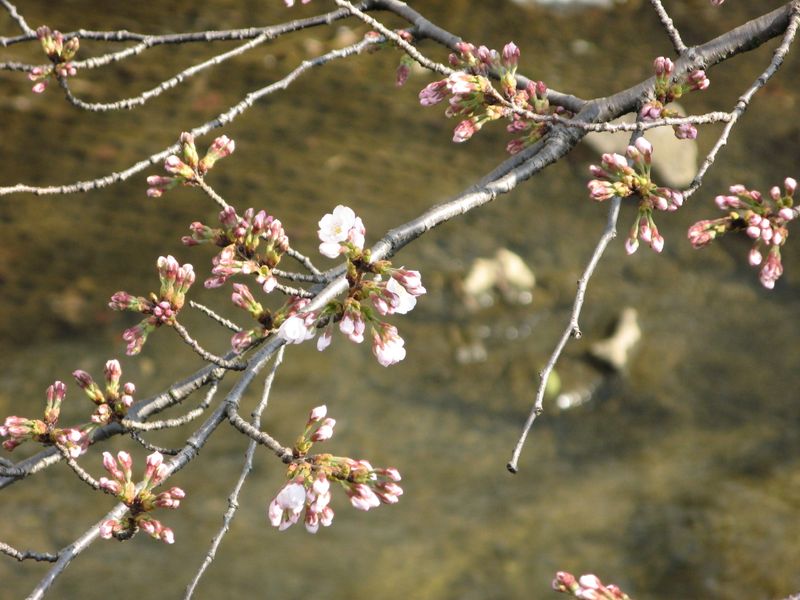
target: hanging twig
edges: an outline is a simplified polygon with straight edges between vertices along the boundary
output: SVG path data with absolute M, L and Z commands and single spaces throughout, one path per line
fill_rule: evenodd
M 210 547 L 202 563 L 191 582 L 187 586 L 184 596 L 186 599 L 191 598 L 201 578 L 214 559 L 220 544 L 227 532 L 238 508 L 238 498 L 248 475 L 252 471 L 253 457 L 259 444 L 254 440 L 250 440 L 245 456 L 245 461 L 239 478 L 228 498 L 228 508 L 223 516 L 223 524 L 212 540 Z M 267 407 L 273 381 L 277 371 L 283 359 L 284 346 L 282 346 L 277 352 L 273 366 L 265 379 L 264 388 L 260 402 L 252 414 L 251 425 L 256 429 L 260 428 L 261 415 Z

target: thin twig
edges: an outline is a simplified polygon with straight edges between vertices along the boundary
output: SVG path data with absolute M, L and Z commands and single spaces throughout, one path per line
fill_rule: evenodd
M 216 312 L 200 303 L 190 300 L 189 302 L 190 306 L 202 312 L 215 321 L 234 332 L 239 332 L 243 329 L 231 321 L 220 316 Z
M 518 461 L 528 433 L 536 418 L 543 410 L 543 398 L 549 377 L 570 337 L 580 338 L 581 334 L 578 321 L 584 301 L 586 289 L 590 279 L 598 263 L 610 241 L 616 236 L 616 225 L 618 218 L 621 201 L 620 197 L 616 196 L 612 199 L 606 226 L 578 283 L 577 290 L 569 322 L 545 367 L 539 374 L 540 380 L 534 405 L 527 419 L 520 437 L 514 449 L 511 459 L 507 465 L 508 470 L 513 473 L 518 472 Z
M 220 64 L 229 59 L 240 55 L 251 49 L 256 47 L 269 39 L 266 33 L 235 48 L 192 66 L 163 81 L 156 86 L 136 96 L 108 103 L 96 102 L 86 102 L 74 96 L 67 83 L 67 78 L 59 77 L 58 81 L 64 91 L 69 102 L 78 108 L 93 112 L 103 112 L 126 109 L 131 109 L 143 105 L 149 100 L 182 83 L 187 79 L 206 69 Z
M 293 296 L 301 298 L 313 298 L 314 294 L 308 291 L 301 288 L 297 288 L 280 284 L 276 284 L 275 289 L 283 293 L 288 296 Z
M 188 585 L 184 595 L 185 600 L 191 598 L 201 578 L 214 559 L 218 548 L 223 538 L 229 530 L 232 521 L 239 506 L 238 497 L 247 477 L 252 469 L 253 457 L 258 446 L 257 441 L 251 440 L 245 454 L 245 461 L 239 478 L 234 488 L 228 498 L 228 508 L 223 516 L 223 523 L 220 529 L 213 539 L 203 562 L 192 580 Z M 253 411 L 251 423 L 253 427 L 260 428 L 261 415 L 267 406 L 273 381 L 278 368 L 283 361 L 284 345 L 276 353 L 274 365 L 265 380 L 261 401 Z
M 21 551 L 3 542 L 0 542 L 0 552 L 12 557 L 20 561 L 31 559 L 38 561 L 55 562 L 58 558 L 58 554 L 48 553 L 41 553 L 27 550 Z
M 239 102 L 212 120 L 191 130 L 190 133 L 197 138 L 216 128 L 226 125 L 248 110 L 258 100 L 274 92 L 288 88 L 294 81 L 314 67 L 322 65 L 333 60 L 350 57 L 357 54 L 373 43 L 368 40 L 363 40 L 350 46 L 329 52 L 314 59 L 304 61 L 282 79 L 248 94 Z M 123 181 L 161 161 L 171 154 L 177 153 L 181 146 L 176 143 L 121 171 L 91 180 L 62 185 L 40 187 L 22 184 L 0 188 L 0 196 L 15 193 L 31 193 L 36 195 L 67 194 L 103 188 L 118 182 Z
M 687 49 L 687 47 L 682 40 L 680 35 L 672 20 L 663 6 L 660 0 L 650 0 L 650 1 L 660 20 L 678 55 L 682 55 Z
M 342 9 L 335 11 L 303 19 L 298 19 L 279 25 L 223 30 L 213 30 L 156 35 L 119 30 L 109 31 L 98 31 L 82 29 L 64 33 L 65 39 L 76 37 L 85 40 L 108 42 L 143 42 L 148 49 L 160 45 L 173 44 L 202 43 L 251 39 L 264 34 L 274 38 L 282 34 L 322 25 L 330 25 L 336 21 L 349 16 L 349 12 Z M 36 39 L 36 31 L 29 28 L 24 35 L 9 37 L 0 37 L 0 46 L 7 46 Z M 73 61 L 81 68 L 92 68 L 108 63 L 104 62 L 90 63 L 109 55 L 97 58 L 84 61 Z M 5 0 L 0 0 L 4 6 L 12 6 Z
M 201 178 L 198 178 L 193 181 L 199 187 L 224 210 L 230 207 L 229 206 L 228 203 L 210 186 Z
M 36 36 L 36 31 L 29 26 L 23 16 L 17 12 L 16 6 L 7 0 L 0 0 L 0 4 L 4 5 L 10 16 L 17 24 L 26 36 Z
M 184 326 L 180 324 L 177 320 L 173 320 L 171 325 L 184 341 L 188 345 L 199 355 L 205 360 L 213 363 L 223 368 L 233 370 L 244 370 L 247 364 L 238 359 L 228 360 L 209 352 L 200 346 L 198 342 L 192 338 Z
M 453 69 L 442 64 L 429 59 L 419 52 L 417 48 L 375 19 L 357 8 L 352 4 L 346 0 L 334 0 L 337 5 L 347 10 L 352 14 L 378 31 L 385 37 L 391 40 L 401 48 L 412 58 L 425 68 L 446 76 L 455 73 Z
M 67 464 L 76 474 L 82 481 L 91 487 L 96 490 L 101 488 L 98 482 L 91 475 L 80 466 L 75 459 L 70 456 L 66 448 L 65 448 L 57 444 L 57 448 Z
M 129 434 L 132 439 L 148 451 L 153 452 L 158 452 L 164 455 L 175 456 L 180 452 L 180 448 L 169 448 L 160 446 L 149 442 L 142 437 L 141 434 L 136 431 L 130 431 Z
M 290 247 L 286 252 L 286 254 L 299 262 L 305 267 L 314 275 L 319 277 L 323 276 L 322 275 L 321 271 L 315 267 L 310 258 L 296 250 Z
M 121 419 L 121 425 L 126 428 L 137 432 L 144 431 L 153 431 L 179 427 L 188 423 L 194 420 L 206 411 L 218 389 L 218 381 L 214 381 L 199 406 L 183 415 L 175 418 L 149 422 L 144 422 L 125 419 Z
M 293 281 L 296 281 L 310 283 L 326 283 L 327 281 L 322 274 L 318 275 L 300 273 L 283 271 L 279 269 L 273 268 L 270 272 L 277 277 L 279 277 Z

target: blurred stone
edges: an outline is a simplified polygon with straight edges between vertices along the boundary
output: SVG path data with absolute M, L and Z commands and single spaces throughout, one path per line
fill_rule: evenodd
M 638 324 L 638 314 L 634 308 L 627 307 L 622 310 L 614 332 L 610 337 L 592 344 L 589 351 L 591 356 L 617 371 L 624 369 L 628 362 L 631 351 L 641 337 L 641 330 Z
M 493 305 L 492 290 L 497 289 L 507 302 L 515 304 L 526 304 L 531 302 L 532 296 L 531 291 L 535 285 L 535 277 L 533 273 L 520 256 L 504 248 L 499 248 L 493 258 L 476 258 L 462 283 L 461 287 L 467 307 L 473 310 Z

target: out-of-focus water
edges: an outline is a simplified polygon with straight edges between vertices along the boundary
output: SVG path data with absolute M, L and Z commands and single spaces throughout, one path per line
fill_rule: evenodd
M 797 61 L 793 56 L 755 101 L 691 205 L 657 220 L 668 245 L 661 256 L 644 249 L 630 258 L 615 240 L 592 281 L 582 321 L 584 340 L 570 343 L 558 371 L 565 391 L 599 385 L 592 402 L 561 413 L 549 401 L 528 442 L 516 477 L 504 469 L 532 399 L 537 375 L 566 320 L 578 277 L 606 220 L 605 207 L 590 203 L 584 188 L 594 153 L 585 147 L 492 205 L 431 232 L 399 255 L 395 263 L 421 269 L 428 292 L 412 315 L 394 320 L 406 339 L 407 359 L 389 370 L 378 366 L 368 349 L 339 339 L 322 355 L 311 346 L 289 347 L 263 425 L 281 441 L 294 440 L 310 408 L 324 402 L 339 423 L 328 451 L 400 468 L 406 493 L 398 505 L 361 514 L 336 497 L 334 526 L 312 537 L 298 527 L 280 534 L 266 522 L 266 505 L 279 488 L 284 468 L 260 452 L 236 519 L 196 597 L 248 596 L 278 598 L 546 598 L 554 571 L 595 572 L 640 599 L 709 598 L 778 598 L 800 589 L 798 362 L 800 254 L 790 239 L 784 251 L 786 273 L 773 292 L 764 291 L 746 262 L 747 242 L 732 239 L 695 252 L 684 239 L 688 224 L 718 214 L 711 199 L 735 181 L 765 191 L 788 175 L 798 176 Z M 467 144 L 455 146 L 442 108 L 419 108 L 415 95 L 432 77 L 416 74 L 398 91 L 392 81 L 399 54 L 387 51 L 330 65 L 300 79 L 287 93 L 267 98 L 223 131 L 237 142 L 236 154 L 220 163 L 208 180 L 235 206 L 264 208 L 281 219 L 296 248 L 316 256 L 316 222 L 339 203 L 349 204 L 364 218 L 369 241 L 469 185 L 504 158 L 505 133 L 489 126 Z M 6 196 L 0 200 L 0 328 L 3 376 L 0 386 L 0 414 L 38 415 L 47 385 L 81 367 L 99 376 L 104 362 L 125 352 L 118 333 L 132 321 L 104 308 L 110 294 L 122 288 L 137 294 L 156 289 L 155 258 L 169 253 L 194 264 L 201 279 L 210 270 L 208 248 L 181 248 L 179 240 L 194 219 L 213 224 L 217 210 L 198 190 L 176 189 L 157 201 L 144 197 L 145 179 L 157 166 L 125 183 L 89 194 L 63 197 Z M 85 115 L 62 102 L 56 88 L 34 97 L 24 77 L 3 72 L 0 181 L 57 184 L 114 172 L 174 141 L 181 131 L 210 119 L 248 92 L 276 80 L 305 58 L 341 43 L 348 33 L 335 27 L 289 36 L 205 73 L 133 112 Z M 649 75 L 653 57 L 671 52 L 648 3 L 636 1 L 572 11 L 502 2 L 411 2 L 440 25 L 472 41 L 498 47 L 512 38 L 522 49 L 521 72 L 586 98 L 623 89 Z M 176 598 L 201 562 L 240 469 L 246 440 L 224 428 L 174 482 L 189 492 L 180 510 L 161 516 L 176 532 L 177 543 L 169 548 L 141 536 L 129 543 L 99 542 L 78 558 L 53 589 L 52 598 L 135 597 Z M 322 0 L 290 13 L 281 3 L 216 1 L 178 10 L 169 2 L 108 7 L 107 3 L 30 1 L 20 8 L 33 26 L 162 32 L 261 25 L 322 9 Z M 18 547 L 52 551 L 73 539 L 112 505 L 59 466 L 2 491 L 0 539 Z M 538 276 L 532 303 L 467 312 L 455 290 L 471 262 L 504 246 L 521 255 Z M 103 72 L 80 74 L 74 91 L 95 101 L 136 94 L 222 47 L 159 48 Z M 155 393 L 201 364 L 170 331 L 157 331 L 138 359 L 122 358 L 124 380 L 135 380 L 139 398 Z M 701 42 L 781 2 L 730 2 L 718 10 L 699 0 L 667 3 L 688 44 Z M 712 87 L 684 102 L 691 111 L 728 109 L 768 62 L 775 43 L 711 71 Z M 611 378 L 585 359 L 590 343 L 605 336 L 624 305 L 638 309 L 643 337 L 625 373 Z M 3 594 L 21 598 L 36 584 L 47 566 L 0 561 Z M 194 315 L 188 320 L 206 345 L 222 353 L 227 340 Z M 472 340 L 484 345 L 487 360 L 464 365 L 455 360 L 459 349 Z M 83 417 L 87 402 L 70 381 L 64 419 Z M 197 299 L 224 308 L 227 294 L 198 291 Z M 701 130 L 700 150 L 708 150 L 720 128 Z M 97 477 L 102 471 L 98 452 L 81 461 Z M 152 436 L 154 443 L 178 445 L 180 434 Z M 624 207 L 620 229 L 625 232 L 634 214 Z M 30 59 L 37 54 L 12 50 L 2 55 Z M 86 43 L 83 57 L 108 48 Z M 443 60 L 445 54 L 426 43 L 422 49 Z M 115 439 L 108 448 L 132 447 Z

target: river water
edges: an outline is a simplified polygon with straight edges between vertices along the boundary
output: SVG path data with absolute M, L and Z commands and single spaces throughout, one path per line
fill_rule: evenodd
M 286 443 L 295 438 L 309 408 L 325 402 L 338 424 L 327 451 L 401 469 L 405 494 L 397 505 L 361 514 L 334 497 L 335 525 L 313 537 L 297 526 L 282 534 L 267 525 L 265 507 L 281 485 L 282 466 L 260 452 L 235 522 L 195 597 L 332 598 L 547 598 L 555 571 L 594 572 L 640 599 L 709 598 L 780 598 L 800 589 L 798 368 L 800 253 L 790 239 L 784 251 L 785 274 L 772 293 L 763 289 L 746 263 L 747 242 L 733 238 L 695 252 L 684 239 L 688 224 L 717 216 L 712 197 L 734 182 L 765 191 L 788 175 L 797 176 L 798 125 L 790 116 L 798 101 L 797 60 L 792 56 L 755 101 L 690 205 L 657 221 L 668 245 L 661 256 L 644 249 L 626 258 L 620 240 L 614 241 L 591 283 L 581 323 L 585 338 L 569 345 L 557 370 L 563 390 L 589 398 L 582 406 L 560 412 L 550 398 L 528 441 L 516 477 L 504 469 L 532 400 L 537 376 L 567 319 L 577 279 L 606 221 L 605 207 L 589 202 L 584 185 L 596 153 L 586 146 L 495 203 L 426 235 L 399 255 L 395 263 L 421 269 L 428 292 L 411 315 L 394 321 L 406 339 L 407 360 L 387 370 L 377 365 L 368 349 L 338 338 L 325 354 L 308 345 L 289 348 L 262 426 Z M 211 253 L 178 244 L 191 221 L 215 222 L 216 209 L 199 191 L 181 188 L 155 201 L 144 196 L 145 178 L 155 167 L 125 183 L 88 194 L 62 197 L 5 196 L 0 202 L 0 350 L 5 373 L 0 384 L 0 414 L 38 415 L 47 385 L 79 367 L 99 375 L 106 359 L 117 357 L 144 398 L 201 365 L 171 332 L 157 331 L 139 358 L 127 359 L 119 335 L 132 321 L 104 308 L 109 296 L 120 288 L 139 294 L 156 288 L 155 258 L 170 253 L 207 274 Z M 432 78 L 415 72 L 404 89 L 392 85 L 398 54 L 387 51 L 333 64 L 298 81 L 287 93 L 266 98 L 223 131 L 237 142 L 236 154 L 220 163 L 209 180 L 234 206 L 264 208 L 281 219 L 296 248 L 316 256 L 316 221 L 339 203 L 349 204 L 364 218 L 369 241 L 470 185 L 504 158 L 505 133 L 489 126 L 467 144 L 455 146 L 441 108 L 419 108 L 415 94 Z M 287 37 L 213 69 L 132 112 L 86 115 L 65 104 L 55 89 L 34 97 L 23 77 L 3 72 L 0 182 L 58 184 L 114 172 L 173 142 L 181 131 L 208 120 L 249 92 L 279 78 L 305 58 L 341 44 L 364 27 L 349 21 L 350 30 L 322 29 Z M 496 48 L 512 38 L 522 49 L 521 72 L 587 99 L 625 88 L 649 75 L 652 57 L 671 52 L 648 3 L 638 0 L 576 10 L 503 2 L 429 0 L 411 4 L 449 31 Z M 140 536 L 127 544 L 100 541 L 79 557 L 53 589 L 51 598 L 106 598 L 111 590 L 121 597 L 177 598 L 200 563 L 240 470 L 245 442 L 225 428 L 174 481 L 189 493 L 180 510 L 161 515 L 178 539 L 170 548 Z M 76 0 L 57 4 L 32 1 L 20 8 L 33 26 L 163 32 L 268 24 L 325 7 L 321 0 L 289 13 L 281 3 L 215 1 L 179 10 L 166 1 L 117 6 Z M 112 506 L 107 497 L 89 493 L 62 464 L 4 491 L 0 541 L 45 552 L 65 545 Z M 96 100 L 134 95 L 217 50 L 198 46 L 156 49 L 107 71 L 80 74 L 73 87 L 81 97 Z M 501 247 L 521 255 L 538 279 L 529 304 L 511 304 L 496 295 L 492 306 L 471 312 L 457 289 L 475 258 L 491 256 Z M 781 2 L 729 2 L 718 10 L 699 0 L 667 3 L 687 42 L 699 44 Z M 684 103 L 692 111 L 728 109 L 769 61 L 774 43 L 711 71 L 712 88 Z M 586 358 L 591 344 L 607 335 L 624 306 L 637 309 L 642 337 L 624 373 L 612 375 Z M 3 597 L 23 597 L 45 572 L 46 566 L 0 560 Z M 206 346 L 222 353 L 227 337 L 195 315 L 186 318 Z M 71 382 L 63 417 L 81 419 L 87 405 Z M 198 288 L 195 298 L 224 310 L 225 297 Z M 720 128 L 702 129 L 699 150 L 710 148 Z M 156 444 L 179 445 L 183 438 L 176 432 L 151 437 Z M 102 470 L 97 452 L 81 461 L 97 478 Z M 37 61 L 36 54 L 14 48 L 7 56 Z M 634 219 L 630 206 L 622 208 L 621 231 Z M 442 60 L 445 54 L 425 43 L 422 48 Z M 83 56 L 109 47 L 87 44 Z M 113 449 L 133 447 L 115 439 Z

